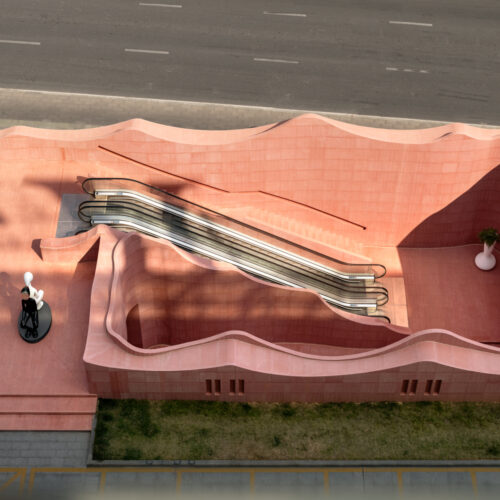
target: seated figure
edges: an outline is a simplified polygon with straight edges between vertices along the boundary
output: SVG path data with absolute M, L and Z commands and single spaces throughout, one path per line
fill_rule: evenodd
M 20 327 L 26 329 L 26 338 L 32 337 L 36 339 L 38 336 L 38 330 L 39 322 L 37 305 L 35 300 L 30 295 L 30 289 L 26 286 L 21 290 L 22 300 L 22 309 Z
M 33 278 L 33 274 L 30 272 L 24 272 L 24 282 L 30 293 L 30 298 L 34 299 L 36 303 L 37 310 L 41 309 L 43 305 L 43 300 L 44 290 L 38 290 L 31 285 Z

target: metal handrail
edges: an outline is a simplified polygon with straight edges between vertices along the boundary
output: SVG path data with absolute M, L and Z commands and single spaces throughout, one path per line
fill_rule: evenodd
M 349 263 L 330 257 L 278 236 L 192 202 L 153 186 L 128 178 L 88 178 L 82 184 L 84 191 L 93 196 L 100 195 L 98 193 L 112 190 L 133 191 L 137 194 L 142 194 L 145 190 L 148 196 L 158 201 L 166 203 L 179 209 L 185 209 L 192 216 L 200 216 L 230 231 L 238 232 L 263 243 L 271 241 L 272 245 L 301 257 L 305 254 L 307 259 L 327 269 L 332 269 L 337 273 L 347 275 L 353 275 L 353 279 L 375 280 L 385 275 L 386 267 L 380 264 L 367 264 Z M 341 271 L 338 267 L 353 270 L 364 270 L 356 272 Z
M 194 222 L 188 221 L 177 222 L 174 216 L 166 223 L 159 210 L 155 215 L 150 209 L 133 202 L 121 200 L 119 201 L 109 200 L 107 201 L 84 201 L 79 208 L 79 215 L 81 219 L 92 224 L 105 223 L 116 226 L 122 218 L 125 224 L 131 227 L 135 222 L 146 223 L 150 226 L 150 231 L 141 226 L 143 232 L 153 235 L 159 234 L 173 241 L 172 236 L 184 233 L 191 235 L 190 239 L 200 245 L 203 238 L 207 239 L 207 234 L 203 232 L 203 227 Z M 267 261 L 270 267 L 278 265 L 284 270 L 288 268 L 292 273 L 305 276 L 314 280 L 314 282 L 329 289 L 334 288 L 341 294 L 345 292 L 352 296 L 354 294 L 374 297 L 375 303 L 374 307 L 384 305 L 388 299 L 388 292 L 383 286 L 366 285 L 366 283 L 343 280 L 325 274 L 321 268 L 311 268 L 307 262 L 293 261 L 286 255 L 267 251 L 263 252 L 257 247 L 249 243 L 234 247 L 235 240 L 228 236 L 217 233 L 217 241 L 219 246 L 227 244 L 225 248 L 233 247 L 244 252 L 247 262 L 256 261 L 262 263 Z M 206 256 L 213 258 L 213 254 L 205 252 Z M 224 260 L 219 252 L 217 260 Z M 188 249 L 192 250 L 197 248 L 190 245 Z

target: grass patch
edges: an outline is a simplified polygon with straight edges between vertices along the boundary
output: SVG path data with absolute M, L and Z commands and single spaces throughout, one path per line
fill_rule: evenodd
M 330 403 L 316 404 L 294 403 L 240 403 L 191 401 L 100 400 L 94 446 L 94 458 L 99 460 L 108 459 L 272 459 L 388 460 L 409 459 L 447 460 L 500 459 L 500 403 L 451 403 L 433 402 L 397 403 Z

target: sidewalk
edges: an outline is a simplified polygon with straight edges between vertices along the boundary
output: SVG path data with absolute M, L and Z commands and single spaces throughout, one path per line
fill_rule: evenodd
M 322 112 L 311 110 L 284 109 L 210 103 L 96 95 L 10 89 L 0 89 L 0 129 L 18 125 L 57 129 L 71 129 L 86 128 L 106 125 L 135 118 L 140 118 L 172 126 L 199 129 L 238 129 L 252 127 L 282 121 L 304 113 L 313 112 L 340 121 L 373 127 L 395 129 L 414 129 L 435 127 L 446 123 L 435 121 Z
M 112 493 L 131 498 L 140 495 L 145 500 L 151 495 L 175 495 L 184 498 L 219 498 L 223 495 L 258 498 L 301 498 L 305 496 L 354 498 L 422 498 L 430 495 L 434 498 L 465 498 L 496 499 L 500 490 L 500 461 L 456 462 L 399 462 L 267 461 L 136 461 L 122 462 L 114 461 L 98 462 L 90 460 L 90 432 L 39 432 L 5 431 L 0 433 L 0 498 L 48 498 L 65 498 L 107 496 Z
M 90 432 L 19 432 L 13 431 L 0 433 L 0 497 L 18 498 L 22 497 L 43 498 L 48 496 L 60 498 L 74 498 L 76 494 L 96 496 L 112 493 L 138 495 L 175 494 L 183 498 L 207 498 L 207 494 L 218 498 L 222 495 L 258 498 L 282 497 L 289 498 L 302 498 L 306 495 L 349 498 L 396 498 L 407 497 L 420 498 L 427 495 L 442 498 L 497 498 L 500 487 L 500 465 L 494 461 L 472 462 L 409 462 L 405 463 L 387 462 L 291 462 L 171 461 L 90 462 L 88 468 Z
M 236 468 L 158 467 L 50 468 L 44 467 L 22 468 L 0 468 L 0 492 L 17 497 L 29 495 L 33 498 L 55 497 L 72 498 L 83 495 L 101 496 L 112 493 L 146 498 L 151 495 L 173 496 L 184 498 L 216 498 L 232 496 L 259 498 L 303 498 L 307 496 L 353 498 L 422 498 L 430 496 L 434 498 L 472 498 L 489 499 L 497 498 L 500 490 L 500 466 L 484 468 L 474 467 L 439 468 L 435 467 L 337 467 L 280 468 L 244 467 Z

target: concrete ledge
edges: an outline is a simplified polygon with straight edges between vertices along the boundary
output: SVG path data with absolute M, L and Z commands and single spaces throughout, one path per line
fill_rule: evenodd
M 88 467 L 186 467 L 212 468 L 216 467 L 233 468 L 326 468 L 432 468 L 482 468 L 500 467 L 500 460 L 484 460 L 468 461 L 452 460 L 448 461 L 430 460 L 415 460 L 401 461 L 389 460 L 371 461 L 355 460 L 351 461 L 295 460 L 209 460 L 109 460 L 100 461 L 89 460 Z

